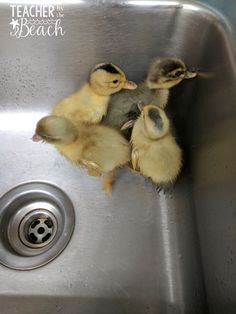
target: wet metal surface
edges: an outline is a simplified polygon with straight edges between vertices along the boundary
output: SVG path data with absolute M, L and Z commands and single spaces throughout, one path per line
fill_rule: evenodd
M 205 7 L 190 1 L 77 1 L 64 5 L 63 25 L 67 33 L 62 37 L 31 37 L 18 39 L 9 36 L 10 7 L 5 1 L 0 6 L 1 49 L 0 54 L 1 77 L 0 122 L 1 153 L 0 168 L 0 194 L 4 193 L 21 182 L 35 180 L 50 181 L 67 193 L 74 205 L 77 219 L 74 234 L 68 246 L 59 257 L 49 264 L 36 270 L 26 272 L 14 271 L 0 265 L 0 292 L 1 314 L 25 313 L 101 314 L 145 314 L 197 314 L 209 312 L 213 314 L 232 314 L 236 312 L 235 296 L 236 292 L 235 244 L 236 230 L 235 202 L 236 170 L 236 126 L 235 85 L 236 77 L 235 58 L 231 44 L 230 23 Z M 37 120 L 49 112 L 53 105 L 63 97 L 75 90 L 87 77 L 89 68 L 99 62 L 110 61 L 119 65 L 129 74 L 129 78 L 138 82 L 144 79 L 149 64 L 156 56 L 175 56 L 183 59 L 188 66 L 197 68 L 201 73 L 197 79 L 182 84 L 173 90 L 168 110 L 176 126 L 177 137 L 185 152 L 185 168 L 174 190 L 167 194 L 158 194 L 153 186 L 138 175 L 122 170 L 114 188 L 113 198 L 109 198 L 101 192 L 99 178 L 88 177 L 84 171 L 74 167 L 61 157 L 52 146 L 34 143 L 30 140 Z

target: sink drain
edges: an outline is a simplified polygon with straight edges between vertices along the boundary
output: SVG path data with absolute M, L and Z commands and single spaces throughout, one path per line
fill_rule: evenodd
M 29 255 L 29 256 L 41 254 L 44 251 L 48 249 L 48 245 L 52 242 L 57 233 L 58 229 L 58 224 L 64 223 L 61 216 L 61 212 L 58 206 L 52 204 L 48 202 L 33 202 L 22 207 L 14 213 L 9 221 L 8 228 L 8 239 L 11 246 L 17 253 L 24 255 Z
M 46 246 L 54 237 L 56 233 L 57 229 L 57 221 L 54 216 L 49 212 L 41 209 L 30 212 L 22 221 L 19 226 L 19 236 L 22 242 L 26 245 L 33 248 L 37 248 Z
M 73 231 L 75 218 L 72 204 L 63 191 L 56 187 L 50 184 L 39 182 L 31 182 L 16 187 L 3 196 L 0 201 L 0 229 L 2 233 L 0 240 L 0 262 L 6 266 L 17 269 L 32 269 L 44 265 L 56 257 L 65 247 L 69 241 Z

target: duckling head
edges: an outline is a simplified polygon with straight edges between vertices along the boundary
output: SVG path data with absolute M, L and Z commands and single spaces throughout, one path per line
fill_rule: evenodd
M 140 118 L 142 122 L 143 126 L 143 130 L 147 137 L 154 140 L 159 139 L 163 137 L 168 133 L 170 126 L 169 120 L 166 115 L 163 109 L 153 105 L 146 105 L 142 107 L 141 112 Z
M 152 89 L 168 89 L 178 84 L 185 79 L 193 78 L 198 74 L 192 71 L 188 71 L 183 61 L 179 59 L 175 58 L 161 58 L 154 61 L 149 70 L 146 81 L 149 88 Z
M 40 139 L 52 144 L 69 144 L 76 140 L 77 137 L 76 130 L 73 124 L 67 119 L 63 117 L 56 116 L 50 115 L 52 116 L 47 116 L 39 120 L 36 127 L 35 135 L 34 135 L 32 140 L 37 141 Z
M 97 65 L 93 68 L 93 69 L 90 74 L 89 83 L 94 92 L 100 95 L 108 96 L 120 91 L 122 89 L 128 89 L 132 90 L 137 88 L 137 86 L 134 82 L 130 81 L 127 80 L 125 75 L 123 71 L 117 66 L 111 63 L 102 63 Z

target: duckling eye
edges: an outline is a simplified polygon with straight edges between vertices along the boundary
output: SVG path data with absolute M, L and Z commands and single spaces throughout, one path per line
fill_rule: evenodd
M 175 76 L 180 76 L 181 75 L 185 73 L 182 71 L 177 71 L 175 74 Z
M 175 78 L 175 74 L 167 74 L 166 77 L 169 78 Z
M 179 77 L 181 75 L 185 73 L 182 71 L 178 71 L 173 74 L 171 73 L 166 76 L 169 78 L 174 79 Z
M 108 82 L 108 85 L 112 88 L 117 88 L 119 86 L 120 82 L 120 81 L 116 79 L 117 80 L 115 80 Z

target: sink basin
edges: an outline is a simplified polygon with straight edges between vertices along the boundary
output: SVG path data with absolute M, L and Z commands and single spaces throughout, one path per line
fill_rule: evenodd
M 61 17 L 63 33 L 51 36 L 29 35 L 19 38 L 9 35 L 14 26 L 8 24 L 12 19 L 12 9 L 7 1 L 0 1 L 0 36 L 1 40 L 0 61 L 1 72 L 0 129 L 1 149 L 0 172 L 0 194 L 3 195 L 11 189 L 25 182 L 40 181 L 56 185 L 67 194 L 74 206 L 76 219 L 74 233 L 66 249 L 55 259 L 43 267 L 28 271 L 13 270 L 0 264 L 0 314 L 39 314 L 44 313 L 79 314 L 183 314 L 231 314 L 236 313 L 236 270 L 235 266 L 236 210 L 235 190 L 236 186 L 236 68 L 229 21 L 213 10 L 204 5 L 190 1 L 122 1 L 91 1 L 75 0 L 62 3 Z M 37 120 L 51 111 L 53 105 L 80 86 L 87 78 L 89 69 L 98 62 L 110 61 L 121 66 L 131 80 L 142 81 L 151 60 L 158 56 L 175 56 L 181 58 L 188 66 L 197 68 L 200 74 L 197 79 L 184 82 L 172 90 L 168 111 L 174 121 L 177 137 L 185 152 L 185 163 L 183 171 L 173 190 L 167 193 L 158 193 L 152 184 L 139 175 L 121 170 L 111 198 L 101 192 L 100 179 L 86 176 L 86 172 L 70 164 L 50 145 L 31 142 Z M 24 1 L 30 7 L 30 0 Z M 51 1 L 55 7 L 58 1 Z

